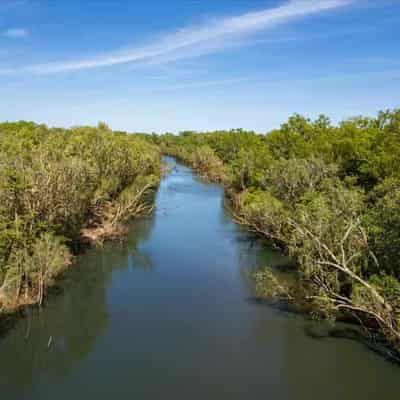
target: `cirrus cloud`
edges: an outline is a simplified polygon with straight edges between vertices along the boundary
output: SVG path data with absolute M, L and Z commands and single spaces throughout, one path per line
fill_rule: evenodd
M 38 74 L 44 74 L 83 70 L 129 63 L 146 62 L 157 62 L 161 63 L 173 60 L 198 56 L 203 54 L 222 50 L 240 42 L 240 40 L 253 34 L 309 16 L 336 9 L 349 5 L 355 0 L 288 0 L 280 6 L 223 18 L 212 19 L 200 25 L 186 27 L 165 35 L 145 45 L 133 47 L 123 50 L 117 50 L 91 57 L 73 60 L 65 60 L 20 67 L 19 72 L 28 72 Z

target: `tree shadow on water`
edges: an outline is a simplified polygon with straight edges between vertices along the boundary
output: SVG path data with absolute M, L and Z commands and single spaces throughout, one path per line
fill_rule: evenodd
M 109 326 L 109 305 L 107 299 L 107 290 L 115 270 L 127 269 L 131 263 L 129 259 L 133 254 L 137 259 L 139 245 L 149 237 L 154 223 L 152 217 L 133 223 L 124 243 L 106 243 L 102 249 L 91 249 L 76 259 L 74 264 L 65 274 L 56 286 L 52 287 L 42 307 L 29 307 L 15 315 L 3 319 L 0 325 L 0 386 L 5 390 L 4 394 L 7 399 L 7 387 L 30 387 L 43 375 L 55 379 L 64 377 L 72 371 L 76 364 L 87 358 Z M 139 263 L 133 260 L 134 264 L 149 268 L 152 264 L 149 256 L 144 255 Z

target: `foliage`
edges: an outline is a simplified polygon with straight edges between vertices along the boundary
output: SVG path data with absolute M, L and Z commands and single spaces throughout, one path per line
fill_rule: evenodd
M 365 328 L 369 336 L 379 333 L 395 348 L 400 351 L 400 321 L 399 316 L 400 292 L 400 171 L 400 109 L 381 112 L 374 118 L 355 117 L 334 126 L 325 115 L 313 120 L 295 114 L 279 128 L 265 135 L 238 130 L 203 133 L 187 132 L 178 136 L 167 135 L 154 139 L 165 153 L 177 156 L 197 168 L 192 159 L 198 150 L 205 148 L 222 162 L 209 163 L 209 176 L 218 176 L 222 173 L 230 179 L 223 180 L 235 220 L 284 248 L 296 261 L 303 299 L 312 304 L 312 312 L 332 320 L 344 314 L 350 315 Z M 286 290 L 287 286 L 273 277 L 273 271 L 267 270 L 256 275 L 257 287 L 260 293 L 293 299 L 298 297 Z
M 399 177 L 392 177 L 386 179 L 375 188 L 370 194 L 370 198 L 371 206 L 366 216 L 366 224 L 369 230 L 369 235 L 372 249 L 378 258 L 380 263 L 380 268 L 389 274 L 393 275 L 400 280 L 400 261 L 399 257 L 400 241 L 400 181 Z
M 106 211 L 116 210 L 115 202 L 128 198 L 127 188 L 135 188 L 131 193 L 138 206 L 144 198 L 135 198 L 144 186 L 148 189 L 158 184 L 160 157 L 157 148 L 139 136 L 113 132 L 102 122 L 96 127 L 78 127 L 70 129 L 49 129 L 45 125 L 23 122 L 0 124 L 0 284 L 2 288 L 0 306 L 13 307 L 6 295 L 12 288 L 18 294 L 12 297 L 17 306 L 25 297 L 27 302 L 35 301 L 37 292 L 42 297 L 44 288 L 50 284 L 53 278 L 69 261 L 65 244 L 72 250 L 81 239 L 83 228 L 89 229 L 102 223 Z M 137 209 L 130 208 L 125 214 L 134 215 Z M 126 215 L 121 220 L 126 220 Z

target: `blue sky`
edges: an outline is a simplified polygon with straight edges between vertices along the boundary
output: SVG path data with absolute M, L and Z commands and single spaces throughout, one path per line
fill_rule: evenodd
M 374 115 L 379 109 L 400 107 L 400 0 L 153 0 L 141 1 L 119 0 L 0 0 L 0 120 L 32 120 L 54 126 L 84 125 L 105 121 L 114 129 L 154 132 L 242 128 L 265 132 L 278 126 L 295 112 L 311 117 L 324 113 L 334 121 L 360 114 Z

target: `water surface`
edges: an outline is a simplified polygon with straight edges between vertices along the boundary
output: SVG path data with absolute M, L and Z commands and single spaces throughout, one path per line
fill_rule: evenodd
M 313 322 L 252 301 L 253 289 L 248 272 L 264 265 L 284 265 L 288 260 L 251 237 L 232 222 L 223 207 L 223 193 L 220 187 L 199 181 L 188 168 L 178 165 L 162 182 L 156 198 L 156 211 L 152 217 L 133 222 L 125 244 L 107 244 L 104 249 L 93 249 L 80 257 L 65 279 L 62 293 L 51 298 L 45 308 L 19 321 L 14 329 L 0 340 L 0 391 L 2 399 L 35 400 L 117 399 L 268 399 L 280 400 L 341 399 L 362 400 L 399 397 L 400 369 L 353 341 L 333 338 L 317 340 L 306 334 Z

